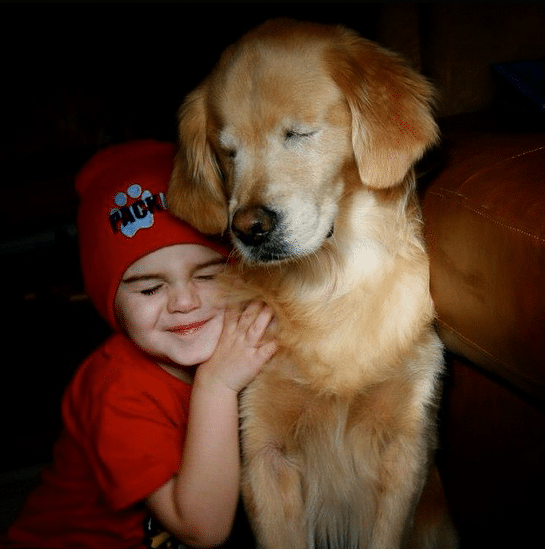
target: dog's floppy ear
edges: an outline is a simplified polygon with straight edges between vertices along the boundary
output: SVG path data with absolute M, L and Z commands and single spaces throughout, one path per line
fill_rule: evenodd
M 206 82 L 187 96 L 179 112 L 179 148 L 174 161 L 174 167 L 170 183 L 167 201 L 173 214 L 183 219 L 202 232 L 210 234 L 219 234 L 224 232 L 228 225 L 227 203 L 223 189 L 222 175 L 214 153 L 207 138 L 207 116 L 205 99 Z
M 354 154 L 362 182 L 372 188 L 386 188 L 402 182 L 411 167 L 438 138 L 438 131 L 430 109 L 433 98 L 432 88 L 425 79 L 409 68 L 394 54 L 344 28 L 341 41 L 330 50 L 328 62 L 330 73 L 345 96 L 352 115 L 352 139 Z

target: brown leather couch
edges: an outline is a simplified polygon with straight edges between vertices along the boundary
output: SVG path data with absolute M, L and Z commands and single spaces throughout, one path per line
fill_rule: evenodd
M 486 118 L 471 118 L 451 124 L 445 131 L 442 149 L 445 154 L 441 167 L 421 188 L 426 237 L 431 263 L 431 287 L 436 306 L 438 331 L 447 348 L 448 365 L 440 424 L 442 443 L 439 458 L 448 499 L 465 547 L 530 547 L 543 543 L 542 523 L 545 515 L 545 132 L 494 128 Z

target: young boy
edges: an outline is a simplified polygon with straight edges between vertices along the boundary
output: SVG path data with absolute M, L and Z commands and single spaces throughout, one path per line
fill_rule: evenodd
M 144 524 L 149 513 L 182 543 L 195 547 L 221 546 L 231 530 L 239 495 L 238 394 L 276 351 L 276 343 L 262 338 L 271 320 L 271 310 L 255 302 L 241 312 L 226 303 L 216 278 L 224 267 L 228 250 L 167 213 L 164 201 L 174 153 L 173 145 L 148 141 L 115 146 L 97 154 L 79 174 L 76 185 L 81 200 L 78 221 L 82 267 L 87 293 L 116 332 L 80 366 L 65 394 L 62 407 L 64 430 L 54 449 L 54 465 L 43 473 L 43 483 L 30 497 L 17 520 L 10 529 L 5 547 L 123 549 L 144 547 Z

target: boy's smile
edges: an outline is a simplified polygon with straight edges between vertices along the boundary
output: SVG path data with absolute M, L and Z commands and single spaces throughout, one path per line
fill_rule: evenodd
M 115 308 L 120 324 L 134 342 L 157 361 L 159 365 L 172 374 L 186 380 L 188 375 L 182 368 L 200 364 L 208 359 L 214 351 L 222 331 L 225 305 L 216 277 L 224 268 L 225 260 L 220 254 L 207 247 L 196 244 L 180 244 L 159 249 L 134 262 L 124 273 L 115 298 Z
M 174 328 L 169 328 L 169 331 L 183 335 L 187 335 L 195 333 L 206 324 L 206 320 L 202 321 L 189 324 L 183 325 L 172 327 Z

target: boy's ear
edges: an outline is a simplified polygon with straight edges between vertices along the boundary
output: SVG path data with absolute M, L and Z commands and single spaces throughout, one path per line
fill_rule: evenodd
M 372 188 L 387 188 L 401 183 L 415 162 L 420 159 L 426 149 L 438 140 L 438 130 L 432 114 L 433 89 L 425 79 L 407 66 L 394 54 L 350 31 L 345 31 L 337 46 L 329 51 L 328 63 L 331 75 L 345 96 L 352 118 L 352 142 L 354 155 L 362 182 Z
M 223 188 L 223 178 L 214 153 L 207 138 L 207 116 L 205 99 L 206 82 L 187 96 L 179 112 L 179 146 L 174 162 L 174 167 L 170 182 L 167 200 L 171 212 L 204 233 L 211 234 L 221 234 L 228 228 L 228 207 Z

